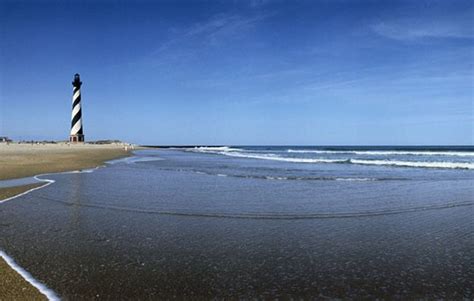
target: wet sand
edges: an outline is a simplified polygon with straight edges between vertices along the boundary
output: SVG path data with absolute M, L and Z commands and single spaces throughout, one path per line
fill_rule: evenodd
M 70 145 L 66 143 L 50 144 L 34 144 L 0 143 L 0 180 L 22 178 L 39 174 L 91 168 L 101 165 L 106 161 L 130 155 L 131 151 L 130 146 L 122 144 L 99 145 L 85 144 Z M 0 261 L 0 300 L 42 300 L 46 298 L 35 288 L 26 281 L 2 259 Z M 0 201 L 46 184 L 43 183 L 4 188 L 0 188 Z

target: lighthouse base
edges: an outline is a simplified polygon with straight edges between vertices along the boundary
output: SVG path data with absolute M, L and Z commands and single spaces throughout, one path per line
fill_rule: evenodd
M 77 134 L 79 135 L 70 135 L 69 142 L 74 142 L 72 143 L 80 142 L 84 142 L 84 135 Z

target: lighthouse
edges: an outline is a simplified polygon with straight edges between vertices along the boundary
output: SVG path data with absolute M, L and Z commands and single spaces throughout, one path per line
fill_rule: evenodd
M 81 92 L 80 90 L 82 83 L 80 80 L 80 75 L 75 73 L 74 77 L 74 81 L 72 83 L 73 87 L 72 110 L 71 121 L 70 142 L 84 142 L 84 138 L 82 122 L 81 101 Z

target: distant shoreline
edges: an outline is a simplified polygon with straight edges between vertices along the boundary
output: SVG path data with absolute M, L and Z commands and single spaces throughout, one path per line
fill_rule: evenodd
M 177 149 L 184 148 L 207 147 L 231 147 L 283 147 L 288 147 L 290 148 L 295 147 L 302 148 L 307 147 L 314 148 L 329 149 L 327 150 L 336 149 L 343 149 L 364 150 L 369 149 L 380 150 L 384 149 L 403 150 L 423 149 L 436 151 L 434 150 L 458 149 L 462 150 L 463 149 L 469 150 L 474 149 L 474 145 L 289 145 L 275 145 L 271 144 L 267 145 L 260 145 L 228 144 L 192 144 L 188 145 L 142 145 L 142 147 L 151 148 L 179 148 Z

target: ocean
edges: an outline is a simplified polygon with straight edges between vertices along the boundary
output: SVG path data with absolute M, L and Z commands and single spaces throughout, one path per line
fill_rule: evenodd
M 0 247 L 38 280 L 66 299 L 227 298 L 390 298 L 394 299 L 421 298 L 472 299 L 474 243 L 474 147 L 398 147 L 219 146 L 151 149 L 136 151 L 133 157 L 109 162 L 106 167 L 79 173 L 45 175 L 40 178 L 56 181 L 50 185 L 0 205 Z
M 375 166 L 374 165 L 400 167 L 437 168 L 456 169 L 474 169 L 474 147 L 468 146 L 426 146 L 422 147 L 412 146 L 328 146 L 322 147 L 300 146 L 253 146 L 231 147 L 226 146 L 216 147 L 203 147 L 185 148 L 189 151 L 205 153 L 211 153 L 235 157 L 287 162 L 298 163 L 340 163 Z

